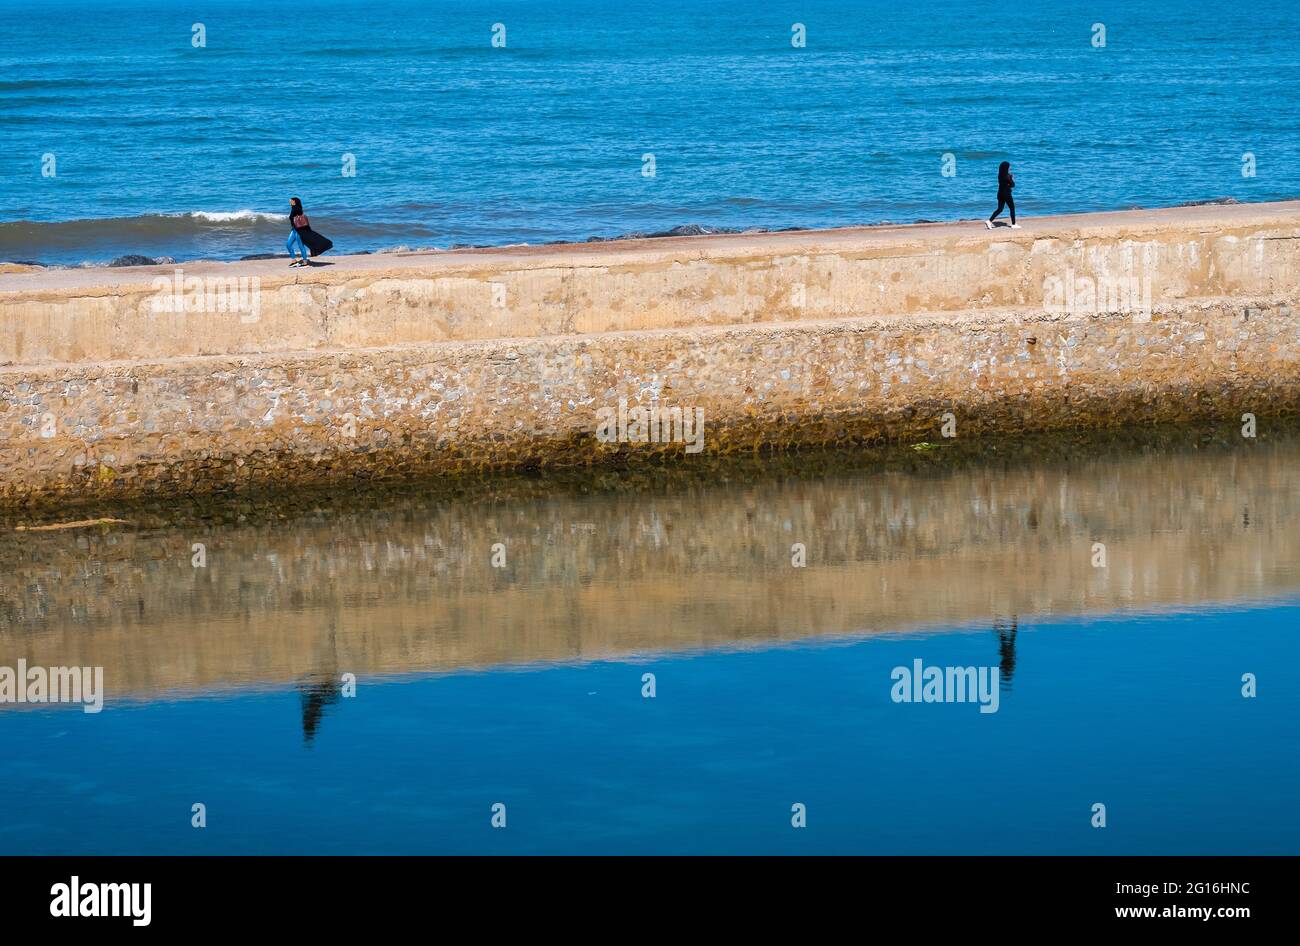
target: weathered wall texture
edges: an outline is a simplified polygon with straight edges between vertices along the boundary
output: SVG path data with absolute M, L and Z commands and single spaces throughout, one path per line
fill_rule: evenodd
M 46 274 L 3 277 L 0 291 L 0 494 L 10 500 L 412 475 L 533 464 L 595 463 L 611 449 L 596 442 L 597 411 L 628 403 L 703 409 L 707 453 L 843 439 L 939 439 L 941 413 L 953 412 L 959 437 L 1013 430 L 1290 412 L 1300 404 L 1300 205 L 1202 208 L 1044 220 L 1022 231 L 976 232 L 968 225 L 696 239 L 631 245 L 363 260 L 289 274 L 280 264 L 203 264 L 183 270 L 189 278 L 261 278 L 255 312 L 154 312 L 152 278 L 173 276 L 171 267 L 60 281 Z M 1045 285 L 1079 279 L 1132 278 L 1152 300 L 1148 314 L 1134 297 L 1093 311 L 1087 299 L 1045 307 Z M 657 448 L 678 456 L 681 444 Z
M 1062 218 L 1062 225 L 991 232 L 967 225 L 713 237 L 564 247 L 529 253 L 494 252 L 372 258 L 363 270 L 354 259 L 305 271 L 285 269 L 282 263 L 179 266 L 183 278 L 256 274 L 261 283 L 257 322 L 224 313 L 154 311 L 157 278 L 174 287 L 177 267 L 151 267 L 107 273 L 87 285 L 41 289 L 41 280 L 9 277 L 0 293 L 0 363 L 17 365 L 373 347 L 397 344 L 814 320 L 1042 306 L 1046 278 L 1075 275 L 1149 278 L 1154 304 L 1203 297 L 1292 294 L 1300 281 L 1300 203 L 1103 215 Z

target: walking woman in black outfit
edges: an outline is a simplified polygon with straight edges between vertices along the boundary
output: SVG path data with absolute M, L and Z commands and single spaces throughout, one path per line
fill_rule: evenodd
M 316 256 L 327 251 L 333 247 L 332 241 L 312 229 L 299 197 L 292 197 L 290 213 L 291 232 L 286 244 L 289 251 L 291 267 L 311 266 L 307 255 Z M 302 254 L 300 259 L 294 259 L 295 248 Z
M 986 222 L 987 229 L 994 229 L 993 221 L 1005 208 L 1009 209 L 1012 228 L 1020 228 L 1016 221 L 1016 214 L 1014 200 L 1012 194 L 1015 184 L 1014 178 L 1010 171 L 1010 163 L 1005 161 L 999 166 L 998 179 L 997 208 Z

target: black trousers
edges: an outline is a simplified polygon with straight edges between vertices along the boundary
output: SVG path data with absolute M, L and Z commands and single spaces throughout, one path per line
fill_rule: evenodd
M 1004 208 L 1009 209 L 1011 223 L 1015 225 L 1016 217 L 1014 199 L 1009 193 L 1005 194 L 998 194 L 998 204 L 996 209 L 989 219 L 991 221 L 998 217 L 1002 212 Z

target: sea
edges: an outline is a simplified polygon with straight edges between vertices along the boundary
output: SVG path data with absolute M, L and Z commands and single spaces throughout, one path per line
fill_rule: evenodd
M 0 261 L 99 266 L 128 255 L 183 261 L 285 253 L 289 197 L 300 196 L 315 227 L 345 252 L 542 243 L 677 233 L 823 227 L 980 218 L 994 210 L 998 163 L 1011 161 L 1021 216 L 1223 201 L 1267 201 L 1300 197 L 1300 5 L 1284 0 L 1207 7 L 1187 0 L 994 2 L 990 0 L 799 0 L 795 2 L 576 0 L 315 0 L 311 3 L 43 0 L 0 0 Z

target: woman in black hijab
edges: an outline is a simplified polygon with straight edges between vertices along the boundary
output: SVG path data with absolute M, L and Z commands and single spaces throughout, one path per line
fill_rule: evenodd
M 291 232 L 286 244 L 291 260 L 290 266 L 295 267 L 308 265 L 308 251 L 299 229 L 299 220 L 303 221 L 305 226 L 307 220 L 299 198 L 292 196 L 290 215 Z M 301 259 L 295 259 L 295 249 L 301 254 Z
M 1012 191 L 1015 186 L 1015 181 L 1010 169 L 1010 163 L 1005 161 L 999 166 L 998 179 L 997 208 L 986 222 L 987 229 L 994 229 L 993 220 L 1006 208 L 1010 210 L 1011 228 L 1020 228 L 1016 221 L 1016 213 Z
M 332 248 L 332 242 L 311 229 L 309 220 L 298 197 L 291 197 L 290 223 L 293 231 L 288 238 L 287 245 L 291 259 L 290 266 L 296 267 L 310 265 L 308 261 L 308 252 L 314 257 Z M 301 259 L 294 260 L 295 247 L 301 252 Z

